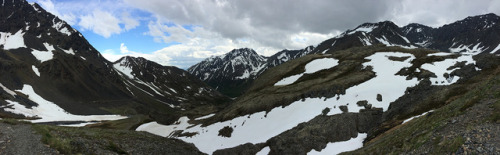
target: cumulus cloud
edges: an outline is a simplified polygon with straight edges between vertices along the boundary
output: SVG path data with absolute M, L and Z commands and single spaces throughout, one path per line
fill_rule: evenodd
M 79 18 L 81 19 L 78 25 L 84 29 L 82 30 L 91 30 L 97 34 L 107 38 L 111 36 L 113 34 L 119 34 L 122 30 L 123 29 L 119 26 L 120 20 L 108 12 L 106 12 L 99 10 L 95 10 L 92 14 L 88 15 L 85 15 Z
M 385 1 L 373 1 L 369 0 L 353 1 L 293 1 L 281 0 L 271 1 L 259 0 L 245 1 L 241 0 L 231 1 L 218 0 L 208 1 L 182 0 L 152 0 L 147 3 L 131 0 L 124 0 L 129 4 L 153 13 L 163 20 L 170 21 L 181 25 L 186 24 L 202 25 L 206 29 L 220 34 L 224 37 L 234 40 L 251 38 L 265 46 L 283 49 L 284 48 L 295 48 L 288 39 L 293 35 L 298 35 L 300 33 L 334 34 L 338 31 L 343 31 L 355 25 L 365 22 L 376 22 L 377 18 L 384 14 L 388 8 Z
M 110 0 L 102 0 L 90 3 L 87 1 L 76 1 L 72 0 L 66 1 L 40 0 L 35 0 L 35 2 L 40 4 L 43 8 L 62 19 L 72 26 L 79 26 L 80 30 L 89 30 L 108 39 L 112 35 L 121 33 L 135 28 L 141 24 L 137 17 L 131 16 L 130 11 L 134 11 L 132 7 L 122 1 Z
M 493 0 L 477 0 L 473 1 L 461 0 L 441 0 L 437 1 L 433 0 L 421 0 L 417 1 L 411 0 L 402 0 L 391 4 L 392 11 L 387 14 L 383 18 L 386 20 L 390 20 L 396 23 L 401 26 L 406 25 L 410 23 L 419 23 L 433 27 L 438 27 L 465 18 L 465 17 L 479 15 L 489 13 L 495 13 L 500 16 L 500 2 Z

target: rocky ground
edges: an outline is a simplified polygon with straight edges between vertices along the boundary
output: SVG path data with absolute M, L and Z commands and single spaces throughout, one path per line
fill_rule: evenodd
M 165 138 L 147 133 L 125 130 L 98 129 L 82 127 L 83 128 L 66 127 L 62 127 L 47 125 L 39 125 L 15 121 L 17 120 L 0 120 L 0 154 L 53 154 L 188 154 L 192 155 L 197 154 L 203 154 L 194 145 L 186 143 L 180 140 Z
M 17 123 L 0 123 L 0 154 L 26 154 L 24 155 L 32 154 L 58 154 L 58 151 L 49 147 L 48 145 L 41 143 L 41 135 L 36 134 L 36 133 L 29 124 Z

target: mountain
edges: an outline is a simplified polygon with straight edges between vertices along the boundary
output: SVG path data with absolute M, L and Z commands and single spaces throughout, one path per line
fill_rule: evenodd
M 128 91 L 137 88 L 142 92 L 144 92 L 151 96 L 172 107 L 178 107 L 184 109 L 191 109 L 197 106 L 207 104 L 227 102 L 227 98 L 204 83 L 187 72 L 176 67 L 168 66 L 163 66 L 143 58 L 137 58 L 126 56 L 113 63 L 114 68 L 121 72 L 124 79 L 127 79 L 126 83 Z M 132 90 L 130 93 L 135 94 Z
M 166 67 L 141 58 L 125 57 L 114 63 L 108 61 L 76 30 L 62 20 L 46 11 L 35 3 L 31 4 L 23 0 L 3 1 L 0 12 L 0 94 L 1 116 L 21 118 L 25 117 L 36 118 L 33 122 L 71 122 L 78 123 L 90 121 L 112 120 L 127 118 L 122 115 L 145 115 L 152 119 L 167 123 L 171 123 L 178 119 L 178 115 L 186 110 L 199 108 L 198 113 L 204 114 L 215 110 L 221 103 L 229 101 L 227 97 L 222 95 L 186 72 L 174 67 Z
M 452 52 L 483 53 L 498 53 L 500 49 L 500 26 L 499 22 L 500 17 L 494 14 L 485 14 L 471 17 L 437 28 L 430 27 L 420 24 L 412 23 L 403 27 L 400 27 L 390 21 L 386 21 L 375 23 L 365 23 L 360 25 L 352 30 L 348 30 L 338 36 L 324 41 L 316 46 L 310 46 L 300 50 L 283 50 L 267 58 L 265 67 L 264 67 L 250 77 L 245 80 L 241 78 L 235 79 L 227 75 L 236 75 L 232 77 L 238 77 L 241 73 L 234 73 L 230 71 L 220 71 L 220 69 L 216 72 L 211 68 L 218 68 L 217 64 L 224 64 L 234 60 L 228 59 L 217 59 L 222 62 L 212 63 L 213 58 L 209 58 L 191 67 L 188 71 L 218 90 L 231 90 L 229 91 L 220 91 L 227 95 L 234 97 L 238 96 L 247 89 L 251 82 L 263 71 L 288 61 L 308 54 L 317 53 L 324 53 L 348 49 L 354 47 L 367 46 L 381 44 L 388 46 L 397 46 L 407 48 L 427 48 L 441 51 Z M 249 59 L 248 63 L 261 63 L 261 59 L 259 62 L 253 62 Z M 211 78 L 205 79 L 204 75 L 210 75 Z M 223 80 L 218 77 L 225 76 Z M 226 83 L 239 83 L 236 85 Z M 234 50 L 231 52 L 237 52 L 240 50 Z M 234 94 L 234 90 L 240 91 Z M 251 57 L 258 57 L 255 54 Z M 202 72 L 204 74 L 197 74 Z
M 240 49 L 235 49 L 224 55 L 218 56 L 213 56 L 189 68 L 188 72 L 202 80 L 217 90 L 229 96 L 239 96 L 243 92 L 242 89 L 248 87 L 252 80 L 263 71 L 266 67 L 266 58 L 257 54 L 254 50 L 246 48 Z

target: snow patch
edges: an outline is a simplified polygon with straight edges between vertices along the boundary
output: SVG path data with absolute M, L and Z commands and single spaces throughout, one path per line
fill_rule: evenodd
M 414 116 L 403 121 L 402 124 L 404 124 L 416 118 L 426 115 L 428 113 L 433 111 L 434 110 L 430 110 L 430 111 L 422 113 L 422 114 L 415 116 Z
M 24 33 L 21 31 L 23 30 L 20 30 L 14 34 L 4 32 L 0 32 L 0 45 L 3 45 L 5 50 L 16 49 L 24 47 L 26 48 L 26 46 L 24 42 L 24 37 L 23 39 Z
M 53 53 L 50 51 L 42 51 L 34 50 L 30 53 L 32 53 L 32 55 L 42 63 L 49 60 L 53 59 Z
M 265 147 L 255 154 L 258 155 L 268 155 L 270 151 L 270 147 L 268 146 Z
M 134 79 L 134 75 L 133 77 L 132 73 L 133 70 L 132 69 L 126 66 L 121 64 L 122 63 L 117 63 L 113 65 L 113 67 L 124 75 L 131 79 Z
M 372 30 L 378 27 L 376 26 L 366 26 L 362 27 L 359 27 L 348 33 L 348 35 L 349 35 L 353 34 L 357 32 L 361 32 L 370 33 L 372 31 L 374 31 Z
M 33 65 L 32 64 L 32 69 L 37 76 L 40 77 L 40 73 L 37 67 Z
M 493 54 L 497 51 L 500 50 L 500 44 L 494 49 L 489 53 Z
M 437 62 L 423 64 L 421 67 L 423 69 L 428 70 L 434 73 L 437 77 L 434 77 L 430 78 L 430 82 L 431 81 L 433 85 L 448 85 L 452 84 L 456 82 L 461 78 L 457 76 L 444 77 L 445 72 L 449 74 L 458 68 L 455 68 L 451 70 L 447 70 L 447 67 L 448 68 L 456 64 L 456 63 L 466 61 L 466 65 L 471 64 L 475 64 L 475 62 L 472 57 L 474 55 L 468 54 L 464 54 L 459 57 L 455 59 L 452 58 Z M 438 53 L 434 54 L 437 55 L 445 55 L 445 53 L 442 54 Z
M 2 84 L 0 82 L 0 88 L 1 88 L 6 92 L 12 96 L 14 97 L 16 94 L 16 93 L 7 88 Z
M 469 47 L 473 45 L 461 45 L 455 48 L 450 47 L 450 49 L 449 47 L 450 52 L 456 53 L 463 52 L 469 53 L 476 54 L 482 53 L 485 47 L 483 46 L 484 47 L 479 47 L 481 43 L 479 43 L 475 45 L 471 48 Z
M 194 119 L 197 120 L 201 120 L 209 118 L 215 115 L 216 114 L 208 114 L 208 115 L 196 118 Z
M 437 53 L 433 53 L 426 55 L 429 56 L 447 56 L 455 54 L 453 53 L 439 52 Z
M 338 66 L 338 60 L 337 60 L 333 58 L 323 58 L 319 59 L 316 59 L 312 61 L 305 65 L 305 72 L 300 74 L 289 76 L 291 77 L 287 77 L 275 83 L 275 86 L 282 85 L 286 85 L 294 83 L 297 80 L 302 76 L 305 74 L 311 74 L 324 69 L 328 69 L 336 66 L 337 64 Z
M 35 123 L 45 122 L 68 121 L 91 121 L 114 120 L 123 119 L 127 117 L 116 115 L 74 115 L 67 112 L 55 104 L 51 102 L 46 100 L 37 94 L 34 90 L 31 85 L 24 84 L 22 90 L 15 90 L 17 91 L 26 95 L 27 95 L 30 100 L 37 103 L 38 105 L 31 108 L 27 108 L 23 105 L 19 104 L 18 102 L 6 100 L 9 104 L 4 110 L 10 112 L 27 116 L 28 117 L 36 117 L 41 119 L 30 120 L 28 121 Z
M 363 141 L 367 136 L 367 134 L 365 133 L 358 133 L 358 136 L 347 141 L 338 142 L 328 143 L 326 147 L 322 150 L 321 151 L 311 150 L 311 151 L 306 154 L 308 155 L 335 155 L 343 152 L 352 151 L 357 149 L 363 147 Z

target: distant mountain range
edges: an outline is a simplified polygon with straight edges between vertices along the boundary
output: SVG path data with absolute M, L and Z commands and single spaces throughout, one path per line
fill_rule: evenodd
M 500 17 L 494 14 L 485 14 L 471 17 L 449 24 L 436 28 L 429 27 L 421 24 L 414 23 L 401 27 L 389 21 L 362 24 L 352 30 L 348 30 L 338 36 L 324 41 L 316 46 L 310 46 L 300 50 L 283 50 L 269 57 L 260 56 L 251 49 L 236 49 L 224 55 L 211 57 L 189 68 L 188 71 L 192 74 L 223 93 L 230 96 L 235 97 L 240 95 L 247 90 L 255 78 L 269 68 L 273 67 L 305 55 L 315 53 L 324 53 L 348 49 L 354 47 L 366 46 L 380 44 L 388 46 L 397 46 L 405 48 L 426 48 L 449 52 L 482 53 L 500 53 Z M 233 66 L 237 62 L 238 69 L 219 67 L 222 66 Z M 251 54 L 244 54 L 248 51 L 252 51 Z M 245 76 L 247 72 L 251 76 Z

